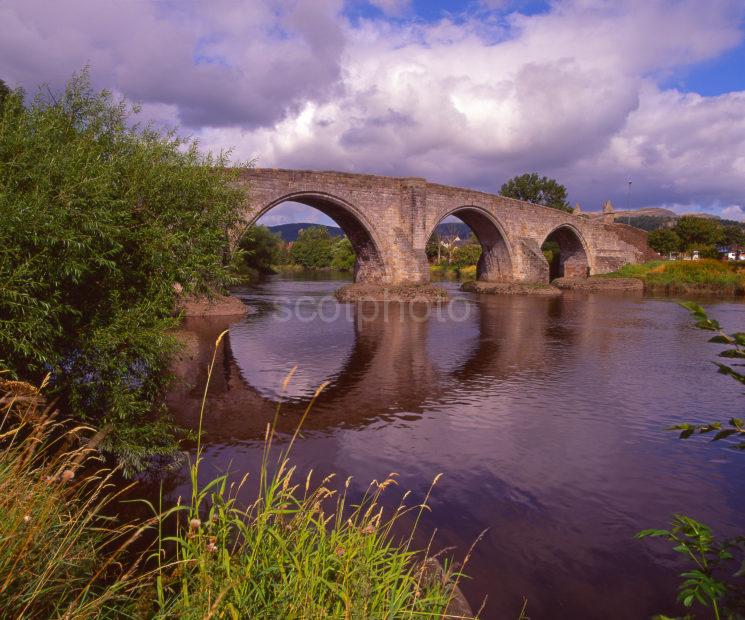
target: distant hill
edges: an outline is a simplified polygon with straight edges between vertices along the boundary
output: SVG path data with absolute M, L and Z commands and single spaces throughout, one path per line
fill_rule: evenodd
M 338 237 L 345 236 L 341 228 L 319 224 L 309 223 L 289 223 L 280 225 L 268 226 L 269 230 L 279 235 L 286 242 L 294 242 L 298 237 L 299 233 L 301 230 L 313 227 L 321 227 L 326 229 L 331 236 Z

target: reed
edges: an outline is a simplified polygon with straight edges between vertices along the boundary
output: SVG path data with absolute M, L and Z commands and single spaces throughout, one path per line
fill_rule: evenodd
M 153 517 L 131 524 L 103 515 L 120 494 L 130 489 L 113 486 L 115 471 L 105 468 L 95 449 L 103 433 L 59 421 L 54 408 L 43 401 L 43 389 L 15 382 L 2 383 L 3 418 L 0 428 L 0 608 L 14 617 L 83 617 L 212 618 L 274 617 L 291 618 L 471 618 L 453 605 L 470 550 L 458 571 L 448 560 L 441 568 L 428 549 L 413 550 L 414 532 L 430 498 L 408 507 L 405 493 L 396 509 L 386 513 L 381 504 L 382 493 L 397 485 L 397 473 L 371 483 L 361 499 L 349 500 L 350 479 L 338 483 L 333 475 L 318 479 L 311 470 L 302 476 L 291 463 L 291 453 L 305 419 L 324 386 L 320 386 L 293 435 L 280 437 L 272 424 L 267 427 L 256 493 L 248 506 L 237 499 L 249 476 L 232 482 L 226 474 L 200 486 L 198 481 L 203 452 L 201 425 L 207 410 L 209 380 L 216 359 L 213 355 L 204 392 L 194 460 L 190 467 L 191 495 L 188 503 L 167 506 L 161 496 L 157 506 L 146 501 Z M 131 544 L 145 535 L 151 541 L 135 553 Z

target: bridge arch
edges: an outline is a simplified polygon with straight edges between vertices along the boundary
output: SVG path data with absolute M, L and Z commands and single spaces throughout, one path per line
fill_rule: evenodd
M 255 223 L 270 210 L 286 202 L 297 202 L 316 209 L 334 220 L 343 231 L 351 243 L 356 255 L 354 278 L 355 282 L 384 282 L 390 274 L 381 250 L 383 246 L 378 238 L 374 227 L 361 210 L 346 200 L 328 193 L 313 191 L 301 191 L 285 194 L 272 200 L 253 213 L 252 217 L 246 221 L 244 230 Z
M 497 218 L 484 208 L 474 205 L 464 205 L 455 208 L 444 214 L 429 232 L 428 239 L 436 231 L 438 226 L 447 218 L 453 216 L 459 219 L 469 227 L 481 246 L 481 254 L 478 261 L 476 276 L 477 280 L 497 282 L 510 281 L 514 278 L 512 253 L 503 227 Z
M 590 254 L 589 247 L 581 232 L 573 225 L 565 223 L 553 229 L 542 242 L 541 247 L 553 250 L 553 255 L 549 263 L 549 279 L 553 280 L 560 277 L 584 278 L 590 275 Z M 553 247 L 547 246 L 553 243 Z

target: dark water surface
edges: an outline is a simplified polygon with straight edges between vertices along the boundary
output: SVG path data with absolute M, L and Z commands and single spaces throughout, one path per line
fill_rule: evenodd
M 436 527 L 436 548 L 452 546 L 460 558 L 483 530 L 462 588 L 475 608 L 487 596 L 484 618 L 516 618 L 525 598 L 531 618 L 645 618 L 656 612 L 674 613 L 677 561 L 666 545 L 633 540 L 638 529 L 667 525 L 671 513 L 682 512 L 708 522 L 724 535 L 742 531 L 745 521 L 745 456 L 702 441 L 680 441 L 664 429 L 677 421 L 715 421 L 743 414 L 742 388 L 710 365 L 720 347 L 707 343 L 708 335 L 694 327 L 686 312 L 671 300 L 608 294 L 565 294 L 558 298 L 473 296 L 459 293 L 455 284 L 446 284 L 457 301 L 426 318 L 427 306 L 414 307 L 415 315 L 391 303 L 386 317 L 381 304 L 338 305 L 329 297 L 340 282 L 329 279 L 308 281 L 275 278 L 239 294 L 256 312 L 232 324 L 230 319 L 191 320 L 186 324 L 190 353 L 178 369 L 195 383 L 175 391 L 170 399 L 177 422 L 196 428 L 205 368 L 217 333 L 228 327 L 229 337 L 219 356 L 206 415 L 205 481 L 217 473 L 256 471 L 267 421 L 272 419 L 286 372 L 297 365 L 279 421 L 280 430 L 291 433 L 318 384 L 330 381 L 308 419 L 293 456 L 300 469 L 353 477 L 353 490 L 361 492 L 370 480 L 398 471 L 401 485 L 387 498 L 395 507 L 404 488 L 421 500 L 435 474 L 443 472 L 421 530 L 420 546 Z M 728 330 L 745 329 L 745 304 L 715 301 L 703 303 Z M 183 471 L 166 481 L 170 497 L 187 494 Z

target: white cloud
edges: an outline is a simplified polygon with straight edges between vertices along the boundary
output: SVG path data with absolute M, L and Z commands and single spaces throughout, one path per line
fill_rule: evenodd
M 396 16 L 400 16 L 406 13 L 410 8 L 411 4 L 411 0 L 369 0 L 372 5 L 378 8 L 387 15 Z
M 721 211 L 721 215 L 723 218 L 738 221 L 745 222 L 745 210 L 742 206 L 738 205 L 733 205 L 723 208 Z
M 530 16 L 506 11 L 520 3 L 484 1 L 476 11 L 429 24 L 416 19 L 364 20 L 353 26 L 341 15 L 342 0 L 259 0 L 238 5 L 223 0 L 208 4 L 104 3 L 82 0 L 52 7 L 40 0 L 7 0 L 0 8 L 0 76 L 25 82 L 62 76 L 90 61 L 97 81 L 145 103 L 147 114 L 162 121 L 173 115 L 195 131 L 207 148 L 235 147 L 238 160 L 258 158 L 258 165 L 426 176 L 431 180 L 496 191 L 507 177 L 530 170 L 557 177 L 569 187 L 570 197 L 593 209 L 609 196 L 621 207 L 627 199 L 638 206 L 677 203 L 717 209 L 739 204 L 745 194 L 745 92 L 708 97 L 662 89 L 659 84 L 679 68 L 714 58 L 742 41 L 740 25 L 745 9 L 739 0 L 711 0 L 704 11 L 696 0 L 571 0 L 551 4 L 549 12 Z M 408 1 L 373 0 L 384 12 L 410 15 Z M 630 197 L 625 195 L 628 177 L 634 178 Z M 490 4 L 502 12 L 484 15 Z

